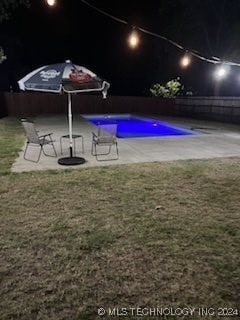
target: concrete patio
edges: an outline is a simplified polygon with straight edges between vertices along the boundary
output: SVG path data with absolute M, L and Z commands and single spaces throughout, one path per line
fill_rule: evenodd
M 38 163 L 27 161 L 23 159 L 24 145 L 18 157 L 12 167 L 12 172 L 20 172 L 38 170 L 78 168 L 82 168 L 94 166 L 98 166 L 122 164 L 161 161 L 210 158 L 240 156 L 240 130 L 239 126 L 213 122 L 188 119 L 178 118 L 171 118 L 161 117 L 162 120 L 181 127 L 189 129 L 194 128 L 194 131 L 199 133 L 199 135 L 167 137 L 139 138 L 118 139 L 118 143 L 120 156 L 118 160 L 98 162 L 91 154 L 92 131 L 97 131 L 96 127 L 84 119 L 79 115 L 74 115 L 73 128 L 73 133 L 83 135 L 84 139 L 84 154 L 80 153 L 81 145 L 80 140 L 76 140 L 77 156 L 86 158 L 86 163 L 76 166 L 62 166 L 57 163 L 57 158 L 49 157 L 42 155 Z M 61 155 L 60 148 L 60 137 L 65 134 L 68 134 L 68 121 L 65 115 L 44 115 L 33 118 L 33 119 L 40 134 L 53 132 L 58 158 L 69 155 L 69 143 L 68 139 L 63 139 L 63 155 Z M 38 151 L 36 147 L 29 147 L 29 152 L 27 156 L 35 158 Z

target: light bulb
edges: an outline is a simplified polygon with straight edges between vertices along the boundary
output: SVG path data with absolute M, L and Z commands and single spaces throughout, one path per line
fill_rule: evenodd
M 185 54 L 182 58 L 180 62 L 181 66 L 184 68 L 188 67 L 191 62 L 191 56 L 189 54 Z
M 50 6 L 54 6 L 56 4 L 56 0 L 47 0 L 47 4 Z
M 129 46 L 132 48 L 136 48 L 138 46 L 139 42 L 139 36 L 137 32 L 136 31 L 132 31 L 128 39 Z
M 215 77 L 217 80 L 221 80 L 226 77 L 228 72 L 229 72 L 230 67 L 226 65 L 222 65 L 218 67 L 217 68 L 215 71 Z

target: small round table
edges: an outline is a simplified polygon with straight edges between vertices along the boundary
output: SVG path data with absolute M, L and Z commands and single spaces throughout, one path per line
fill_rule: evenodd
M 76 154 L 76 144 L 75 140 L 79 138 L 83 139 L 82 140 L 82 153 L 84 153 L 84 140 L 82 135 L 73 134 L 72 136 L 73 142 L 73 149 L 75 156 Z M 67 134 L 60 137 L 60 142 L 61 154 L 63 154 L 62 147 L 62 139 L 68 139 L 71 137 L 69 136 L 71 135 Z

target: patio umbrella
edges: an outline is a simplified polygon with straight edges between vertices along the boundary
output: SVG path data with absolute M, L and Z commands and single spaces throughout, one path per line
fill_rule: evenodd
M 44 66 L 33 71 L 20 80 L 18 82 L 20 89 L 26 91 L 24 90 L 57 93 L 61 93 L 63 92 L 68 94 L 68 112 L 70 156 L 58 160 L 58 163 L 64 165 L 72 165 L 84 163 L 86 159 L 78 157 L 73 157 L 73 153 L 72 148 L 73 144 L 72 133 L 72 108 L 71 95 L 72 93 L 95 92 L 102 92 L 104 98 L 106 98 L 110 84 L 100 78 L 95 74 L 86 68 L 72 63 L 69 59 L 65 63 L 53 64 Z

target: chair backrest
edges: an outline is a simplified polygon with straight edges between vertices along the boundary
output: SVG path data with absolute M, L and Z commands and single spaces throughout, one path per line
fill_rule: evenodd
M 39 138 L 33 122 L 29 121 L 26 119 L 21 119 L 22 124 L 24 128 L 27 139 L 29 143 L 32 143 L 39 144 Z
M 97 138 L 98 144 L 111 144 L 116 143 L 116 136 L 117 128 L 117 124 L 105 124 L 107 125 L 103 125 L 99 126 L 98 131 L 98 136 Z
M 117 128 L 117 124 L 107 124 L 99 126 L 98 132 L 98 136 L 100 137 L 103 136 L 116 137 Z

